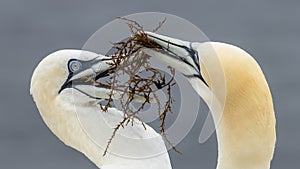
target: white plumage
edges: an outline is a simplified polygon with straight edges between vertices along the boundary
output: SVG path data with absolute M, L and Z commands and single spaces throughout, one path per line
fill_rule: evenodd
M 240 48 L 227 44 L 214 42 L 200 43 L 191 43 L 148 32 L 149 37 L 164 48 L 164 52 L 158 51 L 154 49 L 142 48 L 144 52 L 161 60 L 186 76 L 197 93 L 201 96 L 211 109 L 214 119 L 222 109 L 223 114 L 217 129 L 218 145 L 218 162 L 217 169 L 269 169 L 273 155 L 276 141 L 275 118 L 271 94 L 265 78 L 259 66 L 251 56 Z M 107 169 L 171 169 L 169 157 L 162 138 L 148 125 L 146 132 L 140 124 L 120 130 L 118 136 L 116 136 L 110 148 L 113 153 L 102 156 L 104 149 L 101 145 L 105 144 L 112 134 L 114 128 L 123 117 L 121 111 L 111 108 L 107 113 L 101 112 L 98 106 L 90 96 L 106 98 L 105 93 L 108 89 L 97 88 L 96 92 L 92 92 L 94 87 L 86 85 L 77 86 L 82 92 L 73 87 L 65 88 L 59 93 L 70 74 L 68 70 L 68 60 L 75 59 L 91 60 L 98 57 L 95 53 L 76 50 L 63 50 L 51 54 L 42 60 L 34 72 L 31 83 L 31 93 L 46 124 L 65 144 L 74 148 L 83 153 L 100 168 Z M 224 109 L 216 108 L 211 103 L 211 91 L 220 101 L 224 101 Z M 211 81 L 210 75 L 217 79 L 225 77 L 225 85 L 226 95 L 223 96 L 223 89 L 217 81 Z M 222 72 L 216 71 L 216 64 L 210 57 L 216 54 L 222 68 Z M 92 69 L 94 73 L 107 67 L 106 62 L 100 61 L 94 64 L 101 64 L 100 69 Z M 149 157 L 141 159 L 126 158 L 123 156 L 138 157 Z M 192 55 L 187 51 L 194 51 L 200 55 Z M 83 74 L 77 76 L 85 75 L 92 71 L 87 69 Z M 126 140 L 122 135 L 126 135 L 133 139 Z M 82 121 L 86 121 L 84 127 L 81 125 Z M 154 138 L 149 141 L 145 138 Z M 201 72 L 197 69 L 201 67 Z
M 62 50 L 51 54 L 43 59 L 34 71 L 31 82 L 31 87 L 30 91 L 39 110 L 44 121 L 54 134 L 67 145 L 76 149 L 84 154 L 99 167 L 105 169 L 138 169 L 143 168 L 150 169 L 166 169 L 171 168 L 168 154 L 161 136 L 153 130 L 150 126 L 146 126 L 147 130 L 142 127 L 142 125 L 136 124 L 133 126 L 129 125 L 123 129 L 119 130 L 110 147 L 109 152 L 106 156 L 102 157 L 106 145 L 113 132 L 114 128 L 123 118 L 123 112 L 111 107 L 107 112 L 102 112 L 95 100 L 74 89 L 75 85 L 72 87 L 64 89 L 61 93 L 58 93 L 61 87 L 64 83 L 69 75 L 68 68 L 68 61 L 71 59 L 90 60 L 99 56 L 95 53 L 77 50 Z M 85 86 L 81 84 L 81 88 L 89 93 L 90 84 Z M 103 89 L 102 98 L 107 91 Z M 82 126 L 82 123 L 89 125 Z

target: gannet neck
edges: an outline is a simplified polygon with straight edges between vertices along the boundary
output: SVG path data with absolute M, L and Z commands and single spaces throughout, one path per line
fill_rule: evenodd
M 65 65 L 68 59 L 61 56 L 45 58 L 34 71 L 31 81 L 30 92 L 44 121 L 53 133 L 62 141 L 67 145 L 83 153 L 101 169 L 140 169 L 142 165 L 146 169 L 171 169 L 169 158 L 165 145 L 161 136 L 150 127 L 146 125 L 147 130 L 141 125 L 135 122 L 134 126 L 129 125 L 120 129 L 111 144 L 107 155 L 103 156 L 108 140 L 111 136 L 115 127 L 123 118 L 123 112 L 111 107 L 107 112 L 103 112 L 95 101 L 90 100 L 87 96 L 71 88 L 65 89 L 58 95 L 59 89 L 66 79 L 68 75 Z M 77 53 L 71 53 L 73 57 Z M 59 53 L 64 55 L 64 52 Z
M 221 77 L 225 75 L 226 85 L 226 90 L 225 105 L 221 121 L 217 126 L 218 150 L 218 162 L 217 169 L 269 169 L 271 160 L 273 156 L 276 139 L 275 122 L 275 116 L 273 107 L 272 98 L 267 82 L 261 69 L 254 59 L 248 53 L 237 47 L 228 44 L 212 42 L 213 43 L 202 43 L 197 49 L 201 57 L 200 61 L 202 65 L 202 75 L 218 99 L 219 97 L 221 101 L 223 97 L 218 90 L 219 84 L 213 82 L 209 76 Z M 215 68 L 217 64 L 210 61 L 213 55 L 217 55 L 224 72 L 217 72 Z M 198 84 L 192 84 L 194 87 Z

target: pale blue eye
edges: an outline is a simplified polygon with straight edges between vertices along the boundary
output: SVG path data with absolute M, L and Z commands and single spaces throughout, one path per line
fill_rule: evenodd
M 82 65 L 81 62 L 80 62 L 77 60 L 72 60 L 69 64 L 69 69 L 71 72 L 75 72 L 81 69 Z

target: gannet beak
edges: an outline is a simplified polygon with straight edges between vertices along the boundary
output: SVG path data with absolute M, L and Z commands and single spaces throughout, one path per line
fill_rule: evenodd
M 115 71 L 116 67 L 111 65 L 112 61 L 110 57 L 101 55 L 100 55 L 95 58 L 91 60 L 86 61 L 74 59 L 69 60 L 68 65 L 69 74 L 68 77 L 58 92 L 59 94 L 66 89 L 74 89 L 87 96 L 93 99 L 101 100 L 109 98 L 109 94 L 113 88 L 111 86 L 105 83 L 96 83 L 101 80 L 104 81 L 109 80 L 109 77 L 113 76 Z M 113 100 L 117 100 L 121 99 L 122 95 L 124 92 L 114 88 L 113 93 Z M 145 96 L 135 94 L 133 102 L 141 102 L 145 100 Z M 79 70 L 74 71 L 72 66 Z
M 142 47 L 141 50 L 142 51 L 148 55 L 155 57 L 160 60 L 164 62 L 170 66 L 175 68 L 176 70 L 180 72 L 185 76 L 189 78 L 198 78 L 204 83 L 207 85 L 201 74 L 200 65 L 199 55 L 196 49 L 196 47 L 200 44 L 197 42 L 190 42 L 177 39 L 162 35 L 157 34 L 152 32 L 145 32 L 148 38 L 160 46 L 160 48 L 156 48 Z

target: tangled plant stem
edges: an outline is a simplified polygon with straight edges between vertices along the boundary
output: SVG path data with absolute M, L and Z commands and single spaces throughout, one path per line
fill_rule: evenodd
M 134 121 L 139 121 L 146 131 L 146 126 L 139 116 L 139 113 L 144 109 L 147 104 L 151 104 L 151 100 L 154 100 L 158 107 L 158 111 L 160 123 L 159 130 L 166 143 L 170 145 L 176 152 L 180 153 L 167 137 L 165 123 L 168 114 L 173 112 L 172 107 L 173 99 L 171 93 L 172 88 L 175 84 L 174 78 L 175 74 L 175 70 L 173 68 L 169 67 L 171 78 L 166 80 L 165 74 L 156 69 L 151 67 L 149 60 L 149 56 L 140 51 L 141 47 L 146 47 L 150 48 L 161 49 L 161 46 L 148 38 L 142 26 L 135 21 L 125 18 L 118 18 L 124 21 L 128 25 L 131 35 L 126 41 L 121 41 L 113 44 L 113 48 L 117 51 L 114 54 L 109 56 L 112 60 L 111 67 L 115 68 L 117 69 L 111 69 L 109 73 L 114 74 L 105 84 L 99 81 L 94 82 L 101 86 L 105 86 L 109 85 L 111 89 L 107 96 L 109 96 L 105 104 L 100 106 L 103 111 L 107 111 L 111 106 L 112 108 L 114 91 L 119 90 L 124 91 L 121 95 L 120 103 L 124 113 L 123 120 L 115 127 L 111 137 L 110 138 L 105 149 L 103 156 L 107 154 L 109 148 L 117 132 L 121 127 L 123 128 L 129 124 L 134 125 Z M 136 110 L 130 106 L 136 95 L 143 96 L 144 100 Z M 167 101 L 163 101 L 159 99 L 156 92 L 163 89 L 167 89 Z M 129 80 L 124 83 L 117 79 L 122 75 L 129 75 Z M 165 18 L 163 21 L 159 22 L 158 26 L 152 31 L 155 32 L 162 27 L 166 20 Z M 143 69 L 149 76 L 145 77 L 142 77 L 137 74 Z

